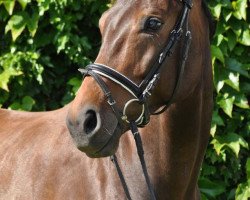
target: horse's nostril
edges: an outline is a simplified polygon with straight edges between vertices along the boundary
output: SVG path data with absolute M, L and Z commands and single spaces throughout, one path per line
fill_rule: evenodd
M 92 133 L 95 129 L 97 125 L 97 119 L 96 112 L 92 110 L 90 110 L 86 112 L 86 116 L 85 121 L 83 127 L 86 134 L 88 134 Z

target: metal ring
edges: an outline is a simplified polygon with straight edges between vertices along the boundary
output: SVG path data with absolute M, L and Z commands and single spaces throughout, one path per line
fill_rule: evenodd
M 125 105 L 123 111 L 123 115 L 124 119 L 122 119 L 128 123 L 130 123 L 128 120 L 126 113 L 126 111 L 129 105 L 134 102 L 140 102 L 140 100 L 138 99 L 132 99 L 128 101 Z M 142 113 L 140 115 L 135 121 L 137 124 L 141 124 L 143 116 L 144 116 L 145 109 L 145 105 L 143 103 L 142 106 Z

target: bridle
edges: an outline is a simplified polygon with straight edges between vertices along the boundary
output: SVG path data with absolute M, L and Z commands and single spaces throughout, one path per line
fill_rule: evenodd
M 192 7 L 192 0 L 181 0 L 183 7 L 181 14 L 169 36 L 169 37 L 165 46 L 159 55 L 158 58 L 143 81 L 138 85 L 127 77 L 108 66 L 97 63 L 90 64 L 84 69 L 78 69 L 84 75 L 83 79 L 87 76 L 93 77 L 103 91 L 108 103 L 112 109 L 120 125 L 124 123 L 128 123 L 135 139 L 138 153 L 150 195 L 152 200 L 155 200 L 156 198 L 152 185 L 151 185 L 144 158 L 144 155 L 141 138 L 137 127 L 143 127 L 149 123 L 150 115 L 155 115 L 163 113 L 173 102 L 179 89 L 183 76 L 186 62 L 191 41 L 191 33 L 189 29 L 188 20 L 189 13 Z M 150 113 L 147 103 L 148 99 L 151 95 L 160 77 L 161 68 L 167 57 L 171 56 L 174 48 L 182 36 L 185 30 L 184 46 L 183 47 L 181 62 L 175 87 L 172 94 L 171 98 L 166 102 L 164 107 L 159 111 L 155 113 Z M 108 87 L 101 77 L 104 77 L 121 86 L 134 97 L 125 104 L 122 112 L 118 109 L 115 101 Z M 136 120 L 129 120 L 126 112 L 129 106 L 134 102 L 138 102 L 142 106 L 141 113 Z M 115 155 L 110 158 L 114 162 L 125 192 L 128 199 L 131 199 L 128 189 Z

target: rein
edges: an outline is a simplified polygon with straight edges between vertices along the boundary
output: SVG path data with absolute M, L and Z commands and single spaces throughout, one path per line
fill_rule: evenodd
M 183 8 L 180 17 L 174 27 L 174 28 L 170 34 L 165 47 L 161 52 L 145 79 L 138 85 L 127 77 L 115 70 L 105 65 L 97 63 L 90 64 L 84 69 L 78 69 L 83 75 L 83 79 L 87 76 L 93 77 L 102 90 L 118 121 L 121 126 L 124 122 L 129 124 L 136 143 L 137 151 L 141 164 L 143 172 L 147 185 L 151 200 L 156 200 L 156 196 L 148 174 L 144 156 L 144 152 L 141 138 L 137 127 L 143 127 L 149 123 L 150 115 L 157 115 L 163 113 L 173 102 L 179 89 L 183 76 L 186 62 L 191 42 L 191 32 L 189 31 L 188 20 L 189 13 L 192 7 L 192 0 L 182 0 Z M 166 102 L 164 107 L 159 111 L 155 113 L 150 113 L 147 102 L 160 77 L 160 70 L 167 57 L 170 57 L 176 45 L 182 36 L 185 30 L 184 45 L 182 55 L 181 62 L 175 87 L 172 94 L 171 98 Z M 134 98 L 130 100 L 125 104 L 122 112 L 117 108 L 116 103 L 108 87 L 101 77 L 106 78 L 121 86 L 133 96 Z M 138 102 L 142 108 L 141 113 L 136 120 L 129 120 L 126 114 L 127 108 L 134 102 Z M 121 170 L 118 163 L 116 155 L 111 156 L 111 160 L 115 165 L 126 196 L 128 200 L 132 200 L 128 188 Z

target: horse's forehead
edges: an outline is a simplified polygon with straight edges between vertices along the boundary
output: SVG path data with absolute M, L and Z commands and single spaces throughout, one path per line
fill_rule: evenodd
M 123 20 L 128 21 L 134 19 L 135 19 L 139 16 L 145 14 L 156 13 L 160 15 L 161 13 L 165 13 L 168 8 L 170 1 L 164 0 L 118 0 L 114 6 L 106 12 L 103 15 L 100 20 L 100 28 L 106 24 L 106 19 L 108 22 L 113 21 L 119 21 Z M 174 1 L 178 1 L 176 0 L 171 0 L 171 2 Z

